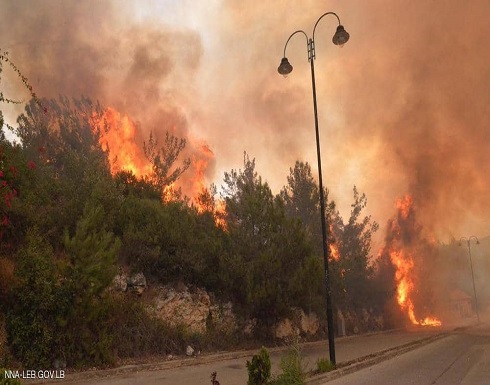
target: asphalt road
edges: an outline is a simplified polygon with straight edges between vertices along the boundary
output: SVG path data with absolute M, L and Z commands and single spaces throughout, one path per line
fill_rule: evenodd
M 204 384 L 211 383 L 210 374 L 216 370 L 218 374 L 217 378 L 222 385 L 238 385 L 247 383 L 246 361 L 251 359 L 252 352 L 232 352 L 230 356 L 224 357 L 217 355 L 158 363 L 150 367 L 144 365 L 121 371 L 98 371 L 73 374 L 62 380 L 47 382 L 37 382 L 26 381 L 27 384 L 36 383 L 66 385 L 86 385 L 90 384 L 105 385 L 157 385 Z M 336 339 L 336 351 L 337 363 L 343 363 L 388 350 L 411 344 L 417 345 L 421 341 L 433 338 L 439 335 L 441 331 L 433 328 L 422 328 L 410 330 L 400 330 L 382 333 Z M 328 341 L 302 345 L 302 352 L 309 369 L 315 369 L 317 358 L 328 357 Z M 271 349 L 271 359 L 274 373 L 278 373 L 280 359 L 285 350 Z
M 342 385 L 383 384 L 406 385 L 411 384 L 426 385 L 469 385 L 490 384 L 490 328 L 483 326 L 454 333 L 446 337 L 370 367 L 355 372 L 325 383 L 329 385 Z

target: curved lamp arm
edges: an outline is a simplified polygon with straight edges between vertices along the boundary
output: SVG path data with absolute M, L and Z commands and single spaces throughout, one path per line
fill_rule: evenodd
M 307 42 L 307 47 L 308 45 L 308 37 L 306 33 L 302 30 L 297 30 L 290 35 L 285 44 L 283 54 L 283 58 L 281 59 L 281 63 L 278 68 L 278 72 L 282 75 L 286 77 L 293 69 L 292 65 L 291 65 L 286 57 L 285 53 L 286 51 L 287 45 L 292 37 L 296 34 L 299 33 L 303 33 L 305 37 Z
M 314 41 L 315 33 L 315 31 L 318 24 L 322 18 L 328 15 L 332 15 L 336 17 L 338 21 L 338 25 L 342 25 L 340 23 L 340 19 L 336 13 L 332 12 L 327 12 L 325 13 L 319 17 L 314 26 L 313 31 L 312 37 Z
M 295 34 L 299 33 L 303 33 L 306 39 L 307 45 L 308 43 L 308 37 L 305 31 L 301 30 L 296 30 L 298 31 L 293 32 L 289 37 L 286 42 L 284 48 L 283 55 L 284 59 L 286 57 L 285 52 L 286 54 L 286 48 L 290 40 Z

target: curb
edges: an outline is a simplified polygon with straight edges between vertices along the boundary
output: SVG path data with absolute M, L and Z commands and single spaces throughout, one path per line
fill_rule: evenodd
M 376 353 L 365 356 L 352 361 L 340 363 L 336 369 L 330 372 L 313 376 L 306 379 L 305 383 L 309 385 L 320 385 L 324 383 L 373 365 L 375 365 L 383 361 L 388 360 L 398 355 L 414 350 L 419 347 L 433 342 L 451 335 L 449 332 L 444 332 L 433 336 L 428 337 L 405 344 Z

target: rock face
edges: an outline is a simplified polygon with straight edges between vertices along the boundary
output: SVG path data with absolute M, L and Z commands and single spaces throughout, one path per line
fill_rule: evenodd
M 146 278 L 143 273 L 139 272 L 129 276 L 123 272 L 121 272 L 115 276 L 113 282 L 112 286 L 115 291 L 124 292 L 128 291 L 130 288 L 135 294 L 141 295 L 147 287 L 147 283 Z
M 307 314 L 301 309 L 294 309 L 293 314 L 292 320 L 288 319 L 284 319 L 276 324 L 274 334 L 276 338 L 284 339 L 289 337 L 303 335 L 314 335 L 319 331 L 320 323 L 318 317 L 313 313 Z
M 113 289 L 116 291 L 122 292 L 126 292 L 127 288 L 127 284 L 128 278 L 126 274 L 122 273 L 115 275 L 113 282 Z
M 128 285 L 136 294 L 141 295 L 146 288 L 147 287 L 147 283 L 146 278 L 143 273 L 136 273 L 129 278 L 127 283 Z
M 213 326 L 218 330 L 230 333 L 236 330 L 236 320 L 232 311 L 232 307 L 231 303 L 223 304 L 213 303 L 210 296 L 205 290 L 198 288 L 190 289 L 182 284 L 179 288 L 175 288 L 168 286 L 161 287 L 154 301 L 153 310 L 154 314 L 165 321 L 174 326 L 183 325 L 192 331 L 202 333 L 206 332 L 207 328 Z

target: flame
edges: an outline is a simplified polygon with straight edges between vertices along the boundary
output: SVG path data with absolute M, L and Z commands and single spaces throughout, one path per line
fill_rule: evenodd
M 340 256 L 337 244 L 335 243 L 329 243 L 330 256 L 332 260 L 339 261 L 340 257 Z
M 332 223 L 331 222 L 329 226 L 330 232 L 331 236 L 332 234 L 333 241 L 328 244 L 329 248 L 329 253 L 331 261 L 332 260 L 339 261 L 340 259 L 340 254 L 338 246 L 335 238 L 334 228 Z
M 207 144 L 202 144 L 199 148 L 199 152 L 195 152 L 191 158 L 191 170 L 193 171 L 193 175 L 190 180 L 191 184 L 190 190 L 191 194 L 195 197 L 202 191 L 206 188 L 205 181 L 206 177 L 205 174 L 208 168 L 210 161 L 214 158 L 214 154 Z
M 131 171 L 135 176 L 140 177 L 148 175 L 151 171 L 151 165 L 146 158 L 141 147 L 136 144 L 137 128 L 135 123 L 126 115 L 122 115 L 113 108 L 109 107 L 104 112 L 100 118 L 95 120 L 95 127 L 99 129 L 100 135 L 99 141 L 104 150 L 108 151 L 108 155 L 110 163 L 111 173 L 114 174 L 120 171 Z
M 389 251 L 389 255 L 392 263 L 396 269 L 395 274 L 395 278 L 397 285 L 397 301 L 400 307 L 407 315 L 412 324 L 424 326 L 442 326 L 441 321 L 435 317 L 427 317 L 423 319 L 417 319 L 415 312 L 415 307 L 412 299 L 412 295 L 415 288 L 413 277 L 415 264 L 413 257 L 408 250 L 403 250 L 397 242 L 392 242 Z M 403 220 L 407 220 L 410 214 L 413 210 L 413 198 L 408 195 L 397 200 L 396 205 L 399 217 Z M 392 221 L 390 230 L 395 237 L 401 234 L 399 221 Z
M 226 202 L 223 200 L 218 200 L 216 203 L 214 210 L 213 216 L 215 221 L 216 226 L 221 228 L 226 231 L 227 231 L 226 215 Z
M 226 202 L 220 199 L 216 200 L 214 196 L 216 192 L 205 187 L 203 187 L 198 195 L 194 200 L 194 205 L 196 209 L 199 214 L 209 213 L 212 214 L 214 221 L 216 226 L 224 230 L 227 230 L 226 215 Z
M 104 150 L 108 152 L 111 172 L 113 175 L 120 171 L 131 171 L 136 177 L 140 178 L 151 175 L 152 167 L 145 155 L 141 145 L 138 145 L 138 137 L 141 137 L 140 129 L 128 115 L 123 115 L 113 108 L 109 107 L 99 116 L 94 116 L 92 120 L 92 128 L 99 133 L 99 142 Z M 188 177 L 184 173 L 182 179 L 177 182 L 178 185 L 174 184 L 165 187 L 162 193 L 162 197 L 163 201 L 171 201 L 176 199 L 175 193 L 179 187 L 182 187 L 183 193 L 191 197 L 195 197 L 201 190 L 205 188 L 206 172 L 209 166 L 210 161 L 214 158 L 214 154 L 206 143 L 196 147 L 190 146 L 192 154 L 190 155 L 191 165 L 187 173 L 191 172 L 192 176 Z

